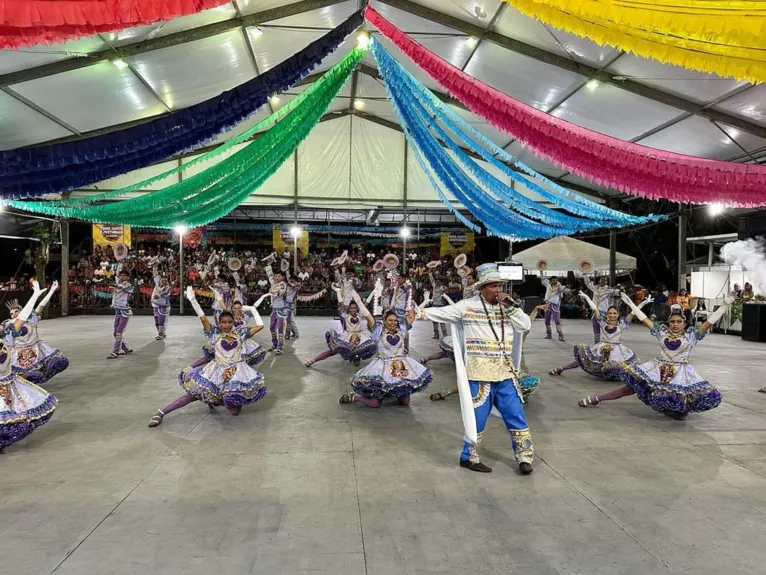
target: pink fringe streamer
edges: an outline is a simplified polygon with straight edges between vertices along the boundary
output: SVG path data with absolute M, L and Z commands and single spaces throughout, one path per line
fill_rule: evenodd
M 463 72 L 416 42 L 369 6 L 365 12 L 366 19 L 455 98 L 499 129 L 510 134 L 537 156 L 548 160 L 596 184 L 651 199 L 665 199 L 681 203 L 718 203 L 735 207 L 754 207 L 766 205 L 766 166 L 711 160 L 664 151 L 617 139 L 573 124 L 547 114 L 498 91 Z

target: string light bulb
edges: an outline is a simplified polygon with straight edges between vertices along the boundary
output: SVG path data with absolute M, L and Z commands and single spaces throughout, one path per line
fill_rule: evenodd
M 358 47 L 364 50 L 368 49 L 371 41 L 369 34 L 366 32 L 361 32 L 357 37 L 357 43 Z

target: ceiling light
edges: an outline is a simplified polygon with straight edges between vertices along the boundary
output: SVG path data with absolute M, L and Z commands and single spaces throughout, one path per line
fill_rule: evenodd
M 173 227 L 175 231 L 179 236 L 183 236 L 187 231 L 187 227 L 183 225 L 177 225 Z
M 594 79 L 590 79 L 586 84 L 586 89 L 587 87 L 590 91 L 594 90 L 599 86 L 599 82 Z
M 128 67 L 128 64 L 122 59 L 114 59 L 116 60 L 112 60 L 112 64 L 117 68 L 120 69 L 124 69 Z
M 477 46 L 479 41 L 477 37 L 469 36 L 471 37 L 467 37 L 464 41 L 466 45 L 470 48 L 474 48 Z
M 725 211 L 724 205 L 719 203 L 714 203 L 709 205 L 708 206 L 708 211 L 710 216 L 713 217 L 720 215 Z
M 250 26 L 252 27 L 248 27 L 248 31 L 253 38 L 257 38 L 263 35 L 263 31 L 258 27 L 256 26 Z
M 269 97 L 269 101 L 272 106 L 279 104 L 280 100 L 280 98 L 276 95 L 271 95 L 273 96 Z
M 298 238 L 301 234 L 302 229 L 296 226 L 294 226 L 290 229 L 290 233 L 293 238 Z
M 486 18 L 487 14 L 485 10 L 482 6 L 478 5 L 477 4 L 474 8 L 474 14 L 475 14 L 477 18 L 482 19 Z
M 357 43 L 358 47 L 365 50 L 369 47 L 370 41 L 370 35 L 366 32 L 361 32 L 357 37 Z
M 365 106 L 365 102 L 364 101 L 359 99 L 355 99 L 353 103 L 354 108 L 358 110 L 362 110 Z
M 401 237 L 405 239 L 410 237 L 411 233 L 410 229 L 408 227 L 404 226 L 400 229 L 399 233 Z

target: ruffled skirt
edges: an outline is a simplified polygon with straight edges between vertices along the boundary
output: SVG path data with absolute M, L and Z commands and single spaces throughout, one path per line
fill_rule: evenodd
M 212 361 L 196 368 L 188 367 L 179 373 L 179 383 L 187 393 L 210 406 L 239 407 L 257 402 L 264 397 L 267 391 L 262 374 L 255 370 L 243 361 L 229 366 L 224 366 Z
M 357 358 L 363 360 L 368 359 L 376 353 L 377 347 L 375 343 L 367 333 L 361 334 L 354 332 L 341 332 L 339 333 L 334 330 L 329 330 L 325 335 L 326 340 L 329 350 L 339 354 L 345 361 L 352 361 Z
M 18 376 L 13 376 L 0 382 L 0 450 L 22 439 L 47 422 L 52 416 L 57 404 L 57 399 L 51 394 L 34 384 Z
M 691 364 L 661 362 L 655 359 L 640 365 L 627 365 L 617 369 L 620 379 L 633 390 L 641 401 L 657 411 L 682 413 L 707 411 L 716 407 L 721 403 L 722 397 L 720 391 L 711 384 L 701 378 Z
M 351 381 L 353 392 L 368 398 L 380 399 L 391 398 L 397 399 L 425 390 L 432 380 L 432 372 L 420 363 L 406 356 L 387 358 L 377 358 L 354 375 Z
M 636 354 L 626 346 L 619 344 L 600 343 L 592 346 L 581 344 L 574 346 L 574 356 L 580 367 L 589 374 L 604 380 L 619 380 L 619 371 L 621 367 L 635 363 L 637 359 Z
M 13 350 L 14 357 L 13 372 L 19 375 L 26 380 L 39 385 L 46 382 L 59 373 L 67 369 L 70 361 L 58 350 L 39 340 L 36 344 L 30 346 L 17 348 Z

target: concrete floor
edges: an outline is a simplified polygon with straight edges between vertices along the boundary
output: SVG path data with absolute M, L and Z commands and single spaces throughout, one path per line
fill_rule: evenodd
M 171 318 L 169 340 L 155 343 L 151 317 L 134 317 L 127 334 L 137 354 L 109 362 L 111 318 L 79 317 L 43 322 L 43 339 L 65 351 L 72 366 L 47 386 L 61 401 L 52 421 L 0 456 L 0 575 L 181 574 L 279 574 L 386 575 L 524 573 L 535 574 L 763 574 L 766 559 L 766 396 L 755 392 L 763 382 L 766 347 L 721 335 L 708 336 L 693 358 L 698 371 L 722 389 L 725 403 L 714 411 L 675 423 L 630 397 L 587 410 L 576 406 L 579 397 L 612 387 L 573 370 L 556 379 L 546 375 L 527 409 L 537 453 L 535 474 L 519 477 L 502 423 L 493 417 L 483 442 L 483 460 L 495 469 L 491 475 L 474 474 L 457 466 L 462 431 L 457 398 L 434 404 L 420 393 L 408 408 L 388 404 L 379 410 L 337 404 L 355 368 L 335 357 L 308 371 L 301 364 L 324 348 L 323 332 L 332 324 L 326 318 L 299 318 L 303 336 L 283 356 L 261 364 L 270 391 L 263 401 L 234 418 L 196 403 L 167 417 L 159 429 L 146 427 L 153 410 L 181 394 L 175 374 L 198 356 L 202 338 L 196 318 Z M 566 321 L 569 344 L 542 340 L 542 321 L 536 321 L 527 343 L 527 363 L 537 375 L 571 359 L 571 344 L 592 338 L 588 322 Z M 437 351 L 429 323 L 416 326 L 412 347 L 415 358 Z M 625 340 L 644 359 L 654 354 L 653 340 L 643 328 L 635 327 Z M 435 392 L 455 381 L 451 361 L 434 362 Z

